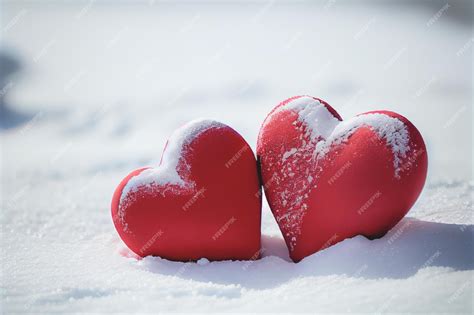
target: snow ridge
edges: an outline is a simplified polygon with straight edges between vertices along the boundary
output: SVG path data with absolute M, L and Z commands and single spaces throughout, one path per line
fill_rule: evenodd
M 376 133 L 380 138 L 385 139 L 386 143 L 390 147 L 393 154 L 395 178 L 400 178 L 399 174 L 402 159 L 405 158 L 410 149 L 409 144 L 409 133 L 405 124 L 400 120 L 381 113 L 370 113 L 357 116 L 345 121 L 341 121 L 334 129 L 328 138 L 324 141 L 322 140 L 317 143 L 315 152 L 320 160 L 329 152 L 331 146 L 343 143 L 357 130 L 362 127 L 368 127 Z
M 298 120 L 306 125 L 308 134 L 311 140 L 313 141 L 319 137 L 327 138 L 340 122 L 337 118 L 332 115 L 329 111 L 320 101 L 308 96 L 303 96 L 293 100 L 281 107 L 281 110 L 290 110 L 298 112 Z
M 399 178 L 401 160 L 406 157 L 409 150 L 409 133 L 405 124 L 399 119 L 380 113 L 373 113 L 363 114 L 344 121 L 340 121 L 330 113 L 330 112 L 320 101 L 309 96 L 302 96 L 293 100 L 281 107 L 278 111 L 285 110 L 290 110 L 298 112 L 298 120 L 306 126 L 306 136 L 309 136 L 311 142 L 316 142 L 316 147 L 314 151 L 314 156 L 321 160 L 330 150 L 331 146 L 341 144 L 347 141 L 350 136 L 361 127 L 368 127 L 375 132 L 380 138 L 385 139 L 393 154 L 394 160 L 394 167 L 395 177 Z M 287 156 L 283 156 L 283 160 L 286 160 Z M 294 148 L 287 152 L 293 152 Z

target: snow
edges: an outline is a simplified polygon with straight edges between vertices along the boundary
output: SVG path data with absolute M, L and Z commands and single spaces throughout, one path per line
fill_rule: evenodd
M 271 121 L 275 114 L 284 110 L 290 110 L 298 113 L 298 121 L 303 123 L 308 134 L 311 142 L 316 142 L 316 146 L 314 152 L 314 157 L 322 160 L 332 147 L 346 142 L 351 135 L 361 127 L 368 127 L 375 132 L 380 138 L 385 140 L 393 153 L 394 173 L 395 177 L 399 179 L 400 166 L 410 149 L 409 144 L 410 140 L 408 130 L 404 123 L 400 120 L 381 113 L 370 113 L 357 116 L 344 121 L 340 121 L 330 113 L 328 109 L 319 101 L 309 96 L 304 96 L 293 99 L 279 108 L 269 116 L 266 122 Z M 293 148 L 283 154 L 283 163 L 290 156 L 297 152 L 298 148 Z M 304 145 L 300 150 L 306 150 L 308 146 Z
M 200 258 L 202 259 L 199 259 L 196 263 L 201 266 L 209 264 L 210 262 L 209 260 L 205 258 Z
M 298 150 L 297 148 L 291 148 L 291 149 L 285 152 L 284 153 L 282 157 L 282 161 L 284 162 L 290 157 L 295 154 Z
M 298 120 L 306 125 L 311 141 L 321 138 L 325 139 L 329 137 L 340 121 L 331 114 L 327 108 L 320 102 L 309 96 L 304 96 L 294 99 L 283 106 L 277 111 L 286 110 L 290 110 L 298 112 Z
M 385 114 L 374 113 L 370 113 L 357 116 L 345 121 L 340 122 L 333 130 L 330 135 L 323 141 L 318 142 L 316 149 L 318 159 L 323 158 L 330 151 L 331 146 L 338 145 L 345 142 L 355 131 L 362 127 L 368 127 L 372 130 L 377 133 L 380 138 L 385 140 L 387 144 L 391 149 L 394 159 L 394 174 L 396 178 L 399 178 L 400 167 L 402 162 L 402 159 L 406 157 L 410 149 L 409 144 L 410 141 L 408 129 L 402 121 L 396 118 L 391 117 Z
M 291 5 L 277 2 L 244 5 L 194 5 L 144 1 L 140 4 L 56 2 L 47 5 L 19 1 L 2 3 L 2 48 L 10 46 L 24 69 L 16 77 L 0 77 L 10 88 L 0 99 L 1 192 L 0 231 L 0 313 L 208 313 L 212 312 L 259 313 L 295 312 L 318 313 L 473 313 L 473 262 L 472 99 L 472 47 L 464 49 L 472 37 L 471 25 L 455 14 L 472 11 L 458 7 L 463 3 L 450 0 L 450 8 L 428 28 L 426 22 L 446 4 L 435 2 L 415 2 L 410 8 L 401 3 L 369 5 L 359 2 L 353 5 L 337 1 Z M 212 117 L 239 131 L 254 149 L 261 123 L 273 107 L 291 95 L 310 94 L 330 102 L 345 119 L 370 110 L 385 109 L 400 113 L 416 125 L 425 138 L 430 162 L 427 185 L 413 209 L 386 237 L 372 241 L 359 237 L 341 242 L 295 264 L 290 261 L 282 236 L 264 199 L 262 218 L 262 259 L 236 262 L 210 262 L 206 264 L 172 262 L 152 256 L 139 260 L 125 247 L 115 231 L 110 213 L 110 202 L 116 186 L 130 171 L 146 165 L 158 165 L 167 139 L 174 130 L 197 117 Z
M 128 194 L 144 186 L 161 185 L 167 185 L 167 184 L 183 186 L 193 186 L 193 183 L 186 183 L 185 177 L 178 173 L 178 166 L 181 156 L 185 155 L 186 146 L 190 144 L 198 135 L 211 128 L 221 128 L 226 126 L 218 121 L 203 119 L 196 119 L 187 123 L 175 131 L 169 139 L 160 164 L 159 166 L 152 168 L 148 168 L 137 175 L 132 177 L 125 186 L 121 195 L 121 203 L 125 200 Z M 187 167 L 182 170 L 185 171 Z
M 178 171 L 178 167 L 182 156 L 186 154 L 186 147 L 198 136 L 203 132 L 212 128 L 222 128 L 226 125 L 216 121 L 205 119 L 197 119 L 189 122 L 179 128 L 172 134 L 167 143 L 160 165 L 151 168 L 147 168 L 131 178 L 129 180 L 122 190 L 118 212 L 118 219 L 121 220 L 125 232 L 129 226 L 124 221 L 126 208 L 127 203 L 131 201 L 129 193 L 135 192 L 141 188 L 147 189 L 151 189 L 155 186 L 161 186 L 170 185 L 170 189 L 174 185 L 185 187 L 194 188 L 194 183 L 186 180 L 186 176 L 180 173 L 186 172 L 188 168 L 187 166 Z

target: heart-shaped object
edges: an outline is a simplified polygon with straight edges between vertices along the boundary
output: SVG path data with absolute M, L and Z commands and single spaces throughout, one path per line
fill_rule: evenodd
M 228 126 L 218 122 L 207 120 L 201 120 L 189 123 L 176 131 L 166 144 L 159 167 L 153 168 L 144 168 L 131 172 L 117 187 L 112 200 L 112 215 L 115 226 L 121 238 L 132 251 L 141 256 L 153 255 L 172 260 L 182 261 L 197 260 L 201 258 L 212 260 L 241 260 L 258 258 L 260 250 L 261 198 L 260 187 L 255 157 L 249 145 L 237 132 Z
M 399 114 L 387 111 L 377 111 L 365 113 L 343 122 L 336 111 L 322 100 L 307 96 L 297 96 L 284 101 L 272 110 L 263 123 L 258 140 L 257 151 L 266 198 L 283 235 L 292 259 L 297 262 L 305 257 L 345 239 L 359 235 L 363 235 L 371 239 L 381 237 L 399 222 L 416 201 L 423 187 L 427 172 L 427 153 L 422 137 L 413 124 Z

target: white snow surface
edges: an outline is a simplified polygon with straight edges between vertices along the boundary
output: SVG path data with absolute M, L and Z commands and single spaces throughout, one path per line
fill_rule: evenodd
M 447 2 L 425 1 L 382 3 L 327 1 L 292 4 L 276 2 L 248 4 L 177 4 L 150 0 L 133 4 L 90 2 L 2 2 L 1 48 L 10 47 L 24 67 L 1 92 L 0 101 L 5 101 L 8 111 L 0 104 L 1 193 L 0 230 L 0 313 L 221 313 L 225 312 L 248 313 L 473 313 L 473 266 L 472 95 L 472 25 L 455 14 L 473 11 L 465 7 L 470 1 L 452 1 L 441 11 Z M 158 165 L 165 142 L 173 131 L 196 117 L 212 117 L 239 131 L 254 149 L 260 125 L 272 108 L 289 96 L 311 94 L 327 101 L 346 119 L 368 111 L 382 109 L 398 112 L 414 123 L 425 138 L 429 157 L 428 181 L 423 193 L 405 218 L 383 238 L 371 241 L 359 236 L 312 255 L 297 264 L 291 262 L 280 232 L 264 199 L 262 217 L 262 259 L 254 261 L 224 262 L 172 262 L 152 256 L 138 261 L 124 246 L 114 229 L 109 206 L 116 185 L 132 170 L 145 165 Z

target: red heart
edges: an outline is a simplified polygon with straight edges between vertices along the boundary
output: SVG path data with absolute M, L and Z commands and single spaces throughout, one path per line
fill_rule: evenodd
M 130 249 L 140 256 L 154 255 L 173 260 L 185 261 L 206 258 L 211 260 L 250 259 L 257 259 L 260 247 L 261 197 L 255 157 L 247 142 L 235 131 L 228 126 L 214 121 L 194 121 L 179 129 L 169 140 L 166 146 L 159 166 L 155 168 L 144 168 L 131 172 L 117 187 L 112 202 L 112 214 L 115 226 L 121 238 Z
M 335 110 L 322 100 L 306 96 L 297 96 L 284 101 L 272 110 L 261 127 L 257 147 L 257 155 L 260 161 L 262 179 L 267 199 L 289 249 L 291 258 L 296 261 L 343 240 L 360 234 L 370 238 L 377 238 L 382 236 L 399 222 L 416 201 L 423 187 L 427 172 L 427 153 L 422 137 L 413 124 L 399 114 L 386 111 L 376 111 L 362 114 L 346 121 L 342 120 Z

